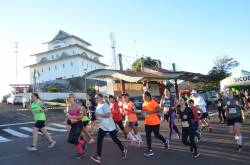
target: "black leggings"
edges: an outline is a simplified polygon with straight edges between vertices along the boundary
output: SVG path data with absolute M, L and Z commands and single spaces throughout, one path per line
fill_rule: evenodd
M 116 125 L 118 125 L 119 128 L 123 131 L 124 135 L 126 135 L 125 132 L 124 126 L 122 120 L 120 121 L 115 121 Z
M 189 148 L 195 152 L 197 152 L 197 148 L 194 137 L 195 137 L 195 133 L 193 129 L 191 128 L 182 128 L 182 141 L 184 145 L 187 145 L 191 147 Z M 188 138 L 189 136 L 189 140 L 188 142 Z
M 112 131 L 105 131 L 100 128 L 99 128 L 97 140 L 97 154 L 100 158 L 101 157 L 102 149 L 103 140 L 106 134 L 109 133 L 110 137 L 112 138 L 113 142 L 115 142 L 122 152 L 123 150 L 124 152 L 124 147 L 119 139 L 118 139 L 116 130 Z
M 164 143 L 166 143 L 166 139 L 159 133 L 160 129 L 160 125 L 145 125 L 146 138 L 148 150 L 151 150 L 152 148 L 151 144 L 152 142 L 151 137 L 151 133 L 153 132 L 156 138 L 157 138 L 163 142 Z
M 223 121 L 227 121 L 226 120 L 225 110 L 222 108 L 218 108 L 218 116 L 221 121 L 222 121 L 223 118 Z
M 80 123 L 71 124 L 71 128 L 69 133 L 68 142 L 72 144 L 78 145 L 79 143 L 79 138 L 81 134 L 82 130 L 82 122 L 78 122 Z

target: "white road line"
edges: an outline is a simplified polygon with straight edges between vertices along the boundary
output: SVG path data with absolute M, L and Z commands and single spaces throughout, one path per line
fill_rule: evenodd
M 51 131 L 62 132 L 67 132 L 67 130 L 65 129 L 59 129 L 51 127 L 47 127 L 46 126 L 47 130 Z
M 6 124 L 0 125 L 0 127 L 5 127 L 19 125 L 32 124 L 36 123 L 34 122 L 25 122 L 23 123 L 18 123 L 10 124 Z
M 9 142 L 10 140 L 4 137 L 0 136 L 0 143 L 5 142 Z
M 14 136 L 18 137 L 25 138 L 29 137 L 29 135 L 21 133 L 12 129 L 6 128 L 8 129 L 4 129 L 2 130 Z
M 21 127 L 19 128 L 28 132 L 31 132 L 32 134 L 33 130 L 34 129 L 27 127 Z M 42 133 L 40 132 L 37 133 L 40 135 L 42 135 Z M 51 134 L 50 132 L 49 134 Z
M 66 125 L 62 124 L 55 123 L 52 123 L 48 125 L 54 126 L 60 128 L 66 129 Z

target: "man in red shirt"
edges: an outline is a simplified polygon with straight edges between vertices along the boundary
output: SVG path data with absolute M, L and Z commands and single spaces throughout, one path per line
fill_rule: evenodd
M 115 98 L 114 96 L 110 95 L 109 98 L 109 103 L 112 114 L 113 119 L 116 124 L 116 126 L 117 124 L 122 131 L 123 131 L 125 138 L 127 137 L 123 124 L 123 120 L 122 115 L 120 111 L 120 109 L 118 103 Z

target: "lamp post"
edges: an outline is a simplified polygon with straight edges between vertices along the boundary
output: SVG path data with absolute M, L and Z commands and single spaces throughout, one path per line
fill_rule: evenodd
M 87 76 L 86 78 L 87 69 L 82 70 L 84 71 L 84 94 L 85 92 L 87 97 Z

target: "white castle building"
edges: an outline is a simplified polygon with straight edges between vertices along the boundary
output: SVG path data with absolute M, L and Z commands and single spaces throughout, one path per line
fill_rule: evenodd
M 48 44 L 48 51 L 43 52 L 31 55 L 36 57 L 36 63 L 26 67 L 30 67 L 31 82 L 32 84 L 37 83 L 45 83 L 43 82 L 59 79 L 65 79 L 83 76 L 87 72 L 97 69 L 105 68 L 107 65 L 99 61 L 99 59 L 102 55 L 94 51 L 89 49 L 89 47 L 91 44 L 78 37 L 74 35 L 69 34 L 63 31 L 59 31 L 57 35 L 50 41 L 44 44 Z

